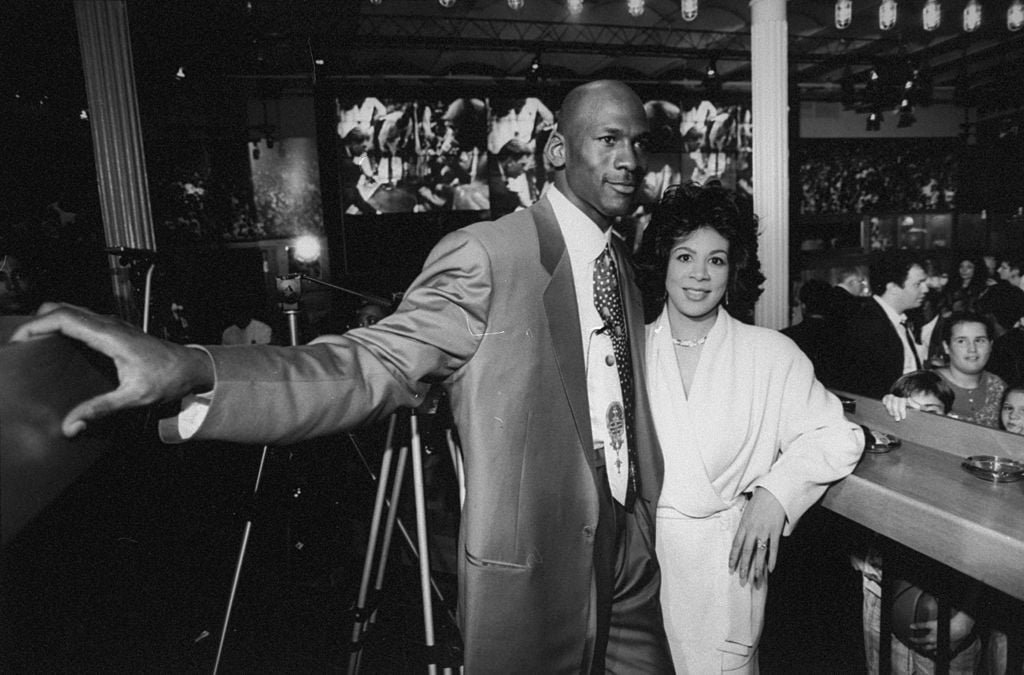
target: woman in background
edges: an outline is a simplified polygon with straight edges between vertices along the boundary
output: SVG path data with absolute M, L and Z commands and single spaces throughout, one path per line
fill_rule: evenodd
M 662 601 L 665 624 L 677 673 L 757 672 L 757 649 L 763 623 L 767 575 L 774 568 L 782 538 L 831 483 L 849 474 L 859 459 L 864 439 L 859 428 L 845 420 L 840 402 L 815 379 L 811 362 L 793 342 L 778 332 L 741 323 L 723 309 L 730 298 L 746 312 L 761 280 L 756 254 L 757 224 L 748 202 L 716 184 L 704 187 L 694 184 L 669 189 L 654 212 L 640 251 L 641 276 L 649 307 L 661 307 L 660 315 L 647 329 L 648 385 L 655 424 L 665 459 L 665 480 L 657 512 L 657 551 L 662 570 Z

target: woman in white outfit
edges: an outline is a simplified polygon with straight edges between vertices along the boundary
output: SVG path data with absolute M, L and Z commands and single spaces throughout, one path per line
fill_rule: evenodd
M 840 402 L 815 379 L 811 362 L 791 340 L 774 330 L 747 325 L 724 311 L 730 295 L 738 306 L 756 299 L 761 279 L 756 255 L 757 223 L 747 201 L 719 185 L 672 187 L 656 208 L 640 252 L 641 274 L 649 301 L 661 302 L 661 314 L 647 329 L 646 353 L 649 391 L 657 431 L 665 459 L 665 480 L 657 511 L 657 550 L 662 570 L 662 606 L 677 673 L 757 673 L 757 647 L 763 624 L 767 577 L 777 559 L 782 538 L 831 483 L 851 473 L 860 456 L 864 440 L 859 427 L 845 420 Z

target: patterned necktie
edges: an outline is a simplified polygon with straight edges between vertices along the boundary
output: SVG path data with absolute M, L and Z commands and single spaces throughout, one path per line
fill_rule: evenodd
M 633 371 L 631 361 L 628 330 L 626 325 L 618 283 L 617 268 L 609 247 L 607 245 L 596 261 L 593 280 L 595 306 L 604 323 L 605 329 L 611 337 L 623 401 L 628 451 L 628 476 L 625 503 L 627 510 L 632 510 L 638 489 L 637 482 L 634 427 L 635 413 Z

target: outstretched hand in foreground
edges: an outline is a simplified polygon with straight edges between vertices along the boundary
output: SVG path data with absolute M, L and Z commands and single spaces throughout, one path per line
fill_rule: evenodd
M 75 339 L 112 359 L 116 367 L 119 383 L 116 389 L 84 401 L 68 412 L 62 423 L 62 432 L 69 437 L 77 435 L 92 421 L 122 410 L 180 399 L 190 393 L 209 390 L 214 385 L 213 365 L 205 352 L 155 338 L 117 317 L 97 314 L 81 307 L 56 303 L 44 303 L 32 320 L 18 327 L 10 339 L 13 343 L 59 334 Z

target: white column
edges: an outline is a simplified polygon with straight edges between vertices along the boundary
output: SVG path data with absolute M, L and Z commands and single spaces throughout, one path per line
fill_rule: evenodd
M 155 250 L 156 245 L 152 221 L 141 129 L 139 118 L 125 0 L 75 0 L 76 20 L 82 56 L 105 236 L 107 245 Z M 132 296 L 127 270 L 118 266 L 115 258 L 111 257 L 114 292 L 122 316 L 137 323 L 142 306 Z
M 788 50 L 785 0 L 750 0 L 751 14 L 751 51 L 753 138 L 753 177 L 754 209 L 760 220 L 759 255 L 763 272 L 767 278 L 755 311 L 756 325 L 778 329 L 788 325 L 789 227 Z

